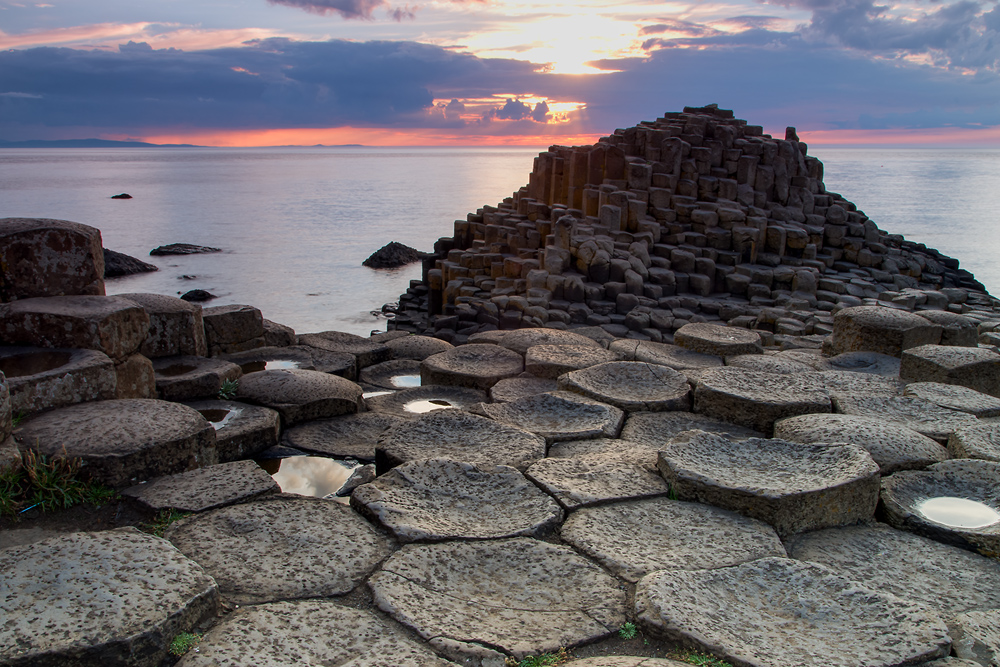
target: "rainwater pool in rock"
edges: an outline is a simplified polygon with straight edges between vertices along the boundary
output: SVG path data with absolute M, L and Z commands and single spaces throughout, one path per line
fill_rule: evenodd
M 239 366 L 244 374 L 266 370 L 291 369 L 297 369 L 302 366 L 298 361 L 282 359 L 259 361 L 249 362 Z
M 421 386 L 421 380 L 420 375 L 398 375 L 391 378 L 391 383 L 396 387 L 402 389 L 411 388 Z
M 234 419 L 240 415 L 243 411 L 242 409 L 205 409 L 198 412 L 211 423 L 215 430 L 218 431 L 224 428 Z
M 444 399 L 425 399 L 408 402 L 404 406 L 404 410 L 408 412 L 420 414 L 430 412 L 436 410 L 455 408 L 456 406 Z
M 338 498 L 332 495 L 341 488 L 359 464 L 353 462 L 341 461 L 325 457 L 309 456 L 292 456 L 287 458 L 258 461 L 259 465 L 270 474 L 280 487 L 282 492 L 313 497 L 324 497 L 346 503 L 350 501 L 348 497 Z
M 925 517 L 937 523 L 953 527 L 974 529 L 988 526 L 1000 522 L 1000 514 L 992 508 L 982 503 L 964 498 L 950 497 L 938 497 L 925 500 L 918 504 L 916 509 Z

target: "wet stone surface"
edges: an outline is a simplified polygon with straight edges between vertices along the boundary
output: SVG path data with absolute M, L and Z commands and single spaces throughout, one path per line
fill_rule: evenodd
M 251 457 L 258 453 L 278 444 L 280 429 L 280 416 L 276 411 L 268 408 L 227 400 L 206 400 L 185 403 L 190 407 L 198 411 L 214 427 L 216 434 L 216 448 L 219 462 L 234 461 Z
M 308 456 L 289 456 L 284 458 L 261 461 L 259 463 L 270 475 L 273 481 L 277 483 L 283 493 L 347 502 L 337 495 L 353 474 L 359 467 L 356 462 L 340 461 L 328 457 Z
M 685 377 L 675 370 L 662 366 L 640 362 L 608 362 L 565 374 L 558 379 L 559 390 L 571 391 L 614 406 L 626 411 L 688 411 L 691 405 L 691 390 Z
M 170 508 L 185 512 L 198 512 L 250 500 L 263 494 L 277 492 L 278 486 L 267 473 L 252 461 L 233 461 L 156 479 L 124 490 L 121 495 L 131 497 L 144 506 L 157 511 Z
M 294 369 L 313 370 L 340 376 L 353 381 L 357 378 L 357 362 L 354 355 L 344 352 L 334 352 L 304 345 L 294 345 L 281 347 L 269 346 L 230 354 L 222 355 L 223 358 L 239 365 L 245 374 L 265 370 Z
M 414 417 L 437 410 L 458 409 L 465 409 L 487 400 L 486 392 L 465 387 L 438 385 L 427 385 L 366 398 L 367 409 L 373 412 L 388 414 L 404 417 Z
M 669 492 L 669 487 L 661 476 L 633 458 L 608 454 L 590 454 L 564 458 L 546 458 L 535 463 L 526 471 L 526 475 L 568 510 L 599 503 L 665 495 Z
M 605 637 L 616 631 L 625 619 L 625 595 L 616 580 L 569 548 L 525 538 L 406 546 L 389 558 L 369 581 L 377 606 L 426 639 L 441 637 L 466 642 L 480 642 L 520 658 L 574 646 Z
M 393 390 L 407 389 L 420 386 L 420 362 L 412 359 L 400 359 L 387 361 L 364 368 L 359 375 L 360 384 Z
M 509 403 L 483 405 L 482 409 L 485 414 L 498 422 L 529 431 L 543 437 L 549 445 L 557 441 L 605 437 L 615 438 L 619 435 L 624 419 L 624 412 L 618 408 L 571 392 L 557 391 L 522 398 Z
M 350 502 L 355 509 L 386 527 L 402 542 L 455 539 L 490 539 L 519 536 L 542 536 L 553 531 L 564 516 L 559 506 L 515 469 L 505 466 L 489 468 L 443 459 L 429 459 L 401 465 L 354 491 Z

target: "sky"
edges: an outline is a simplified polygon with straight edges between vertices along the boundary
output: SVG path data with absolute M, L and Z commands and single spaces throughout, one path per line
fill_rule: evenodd
M 1000 7 L 997 0 L 907 0 L 876 5 L 876 0 L 619 0 L 615 1 L 429 0 L 0 0 L 0 140 L 96 138 L 224 146 L 343 144 L 388 145 L 586 145 L 614 131 L 685 107 L 714 103 L 780 137 L 786 126 L 795 126 L 803 140 L 819 144 L 932 144 L 1000 146 Z

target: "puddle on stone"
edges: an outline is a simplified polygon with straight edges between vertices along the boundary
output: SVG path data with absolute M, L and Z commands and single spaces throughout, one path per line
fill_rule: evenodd
M 58 368 L 69 362 L 72 354 L 65 352 L 39 352 L 0 358 L 0 369 L 6 377 L 10 378 L 34 375 Z
M 283 492 L 306 496 L 319 497 L 329 496 L 342 487 L 357 466 L 329 458 L 312 456 L 293 456 L 287 458 L 257 462 L 267 471 L 278 484 Z M 349 498 L 330 498 L 339 502 L 349 502 Z
M 391 384 L 395 387 L 402 388 L 412 388 L 421 386 L 421 378 L 419 374 L 415 374 L 413 375 L 401 375 L 395 376 L 390 379 Z
M 185 374 L 193 371 L 197 369 L 197 366 L 186 364 L 173 364 L 161 369 L 155 370 L 155 375 L 159 375 L 165 377 L 173 377 Z
M 958 497 L 938 497 L 922 501 L 916 508 L 923 516 L 937 523 L 958 528 L 980 528 L 1000 522 L 1000 514 L 992 508 L 980 502 Z
M 361 395 L 365 399 L 390 394 L 395 392 L 388 390 L 384 390 L 382 391 L 376 391 L 366 392 Z
M 455 406 L 447 400 L 441 399 L 427 399 L 423 400 L 417 400 L 406 403 L 403 407 L 405 411 L 415 413 L 425 413 L 436 410 L 454 408 Z
M 277 359 L 275 360 L 265 360 L 248 362 L 240 365 L 241 370 L 245 374 L 266 370 L 289 369 L 297 369 L 301 367 L 301 363 L 297 361 L 284 359 Z
M 227 426 L 231 420 L 235 418 L 244 411 L 240 409 L 227 410 L 225 409 L 207 409 L 199 411 L 202 416 L 211 423 L 215 430 L 217 431 Z

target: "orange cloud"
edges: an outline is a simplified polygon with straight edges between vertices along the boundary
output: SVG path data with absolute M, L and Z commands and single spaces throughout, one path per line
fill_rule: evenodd
M 238 46 L 250 40 L 281 36 L 292 36 L 287 33 L 269 29 L 255 28 L 216 30 L 206 30 L 187 27 L 177 24 L 141 22 L 124 24 L 106 23 L 27 32 L 13 35 L 0 31 L 0 49 L 28 48 L 44 46 L 71 46 L 84 49 L 105 48 L 114 48 L 127 41 L 146 42 L 155 49 L 172 48 L 189 51 Z

